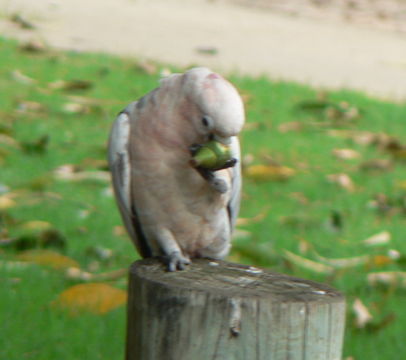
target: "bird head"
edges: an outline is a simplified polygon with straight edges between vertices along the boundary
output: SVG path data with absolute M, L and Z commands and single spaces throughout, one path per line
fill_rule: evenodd
M 181 90 L 184 96 L 193 109 L 188 108 L 188 119 L 192 124 L 196 132 L 204 139 L 218 141 L 226 145 L 230 143 L 232 137 L 238 135 L 242 128 L 244 123 L 244 109 L 242 100 L 234 86 L 222 77 L 206 68 L 200 67 L 191 69 L 182 75 L 181 84 Z

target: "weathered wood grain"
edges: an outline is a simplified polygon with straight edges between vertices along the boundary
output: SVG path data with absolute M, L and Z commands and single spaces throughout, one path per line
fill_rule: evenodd
M 127 344 L 126 360 L 292 360 L 341 360 L 345 313 L 345 299 L 339 292 L 326 285 L 271 272 L 266 270 L 220 261 L 197 259 L 184 271 L 166 272 L 164 267 L 157 259 L 144 259 L 133 264 L 130 271 L 129 286 Z

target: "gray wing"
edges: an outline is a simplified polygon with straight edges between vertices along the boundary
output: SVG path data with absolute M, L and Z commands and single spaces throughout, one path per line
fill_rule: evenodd
M 230 145 L 232 157 L 237 158 L 237 163 L 232 169 L 232 181 L 231 196 L 227 207 L 230 220 L 231 228 L 232 232 L 236 223 L 239 211 L 240 206 L 241 190 L 242 185 L 241 168 L 241 161 L 240 148 L 239 141 L 237 137 L 233 137 Z
M 142 257 L 148 257 L 152 255 L 138 219 L 136 212 L 136 207 L 133 199 L 131 195 L 131 164 L 129 152 L 130 123 L 136 124 L 136 110 L 135 112 L 137 102 L 132 102 L 125 110 L 119 114 L 114 123 L 110 135 L 108 149 L 108 157 L 109 165 L 112 176 L 112 181 L 118 207 L 120 211 L 125 226 Z

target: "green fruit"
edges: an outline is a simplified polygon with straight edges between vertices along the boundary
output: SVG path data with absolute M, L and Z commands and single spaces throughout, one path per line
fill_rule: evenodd
M 231 159 L 231 155 L 230 148 L 226 146 L 219 142 L 213 140 L 206 143 L 199 148 L 192 158 L 191 162 L 193 166 L 208 169 L 210 170 L 219 169 L 223 167 L 227 161 Z

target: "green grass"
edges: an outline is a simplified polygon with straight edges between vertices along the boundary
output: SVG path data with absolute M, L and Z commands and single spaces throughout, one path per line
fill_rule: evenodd
M 331 118 L 322 113 L 297 109 L 299 104 L 317 99 L 321 95 L 315 90 L 304 86 L 235 76 L 230 78 L 246 98 L 247 120 L 254 124 L 242 133 L 243 154 L 253 154 L 254 164 L 267 163 L 271 159 L 297 171 L 288 181 L 257 181 L 245 178 L 241 217 L 251 218 L 266 210 L 265 218 L 240 227 L 250 232 L 249 238 L 236 238 L 230 260 L 267 267 L 277 271 L 328 283 L 344 292 L 349 304 L 344 354 L 358 359 L 381 360 L 406 357 L 404 337 L 406 317 L 404 303 L 405 290 L 396 287 L 378 288 L 367 286 L 366 274 L 375 271 L 405 270 L 406 243 L 403 238 L 406 219 L 405 191 L 401 184 L 406 178 L 406 167 L 402 159 L 393 159 L 393 154 L 374 145 L 366 146 L 356 144 L 348 138 L 330 136 L 330 130 L 342 130 L 380 132 L 394 136 L 406 143 L 406 106 L 378 101 L 357 93 L 346 91 L 324 94 L 331 103 L 347 102 L 358 109 L 361 115 L 353 120 Z M 0 141 L 0 188 L 8 187 L 10 192 L 17 192 L 16 206 L 0 210 L 0 238 L 18 238 L 36 235 L 22 225 L 27 221 L 38 220 L 49 222 L 66 240 L 64 254 L 78 261 L 82 268 L 102 272 L 128 266 L 137 256 L 128 238 L 112 231 L 121 222 L 107 181 L 92 180 L 75 182 L 56 180 L 52 175 L 56 168 L 65 164 L 76 164 L 83 170 L 105 170 L 106 141 L 113 118 L 125 105 L 157 86 L 159 74 L 149 75 L 133 61 L 108 56 L 68 53 L 53 53 L 32 54 L 23 52 L 12 42 L 0 40 L 0 133 L 6 134 L 25 147 L 33 148 L 35 142 L 45 135 L 49 137 L 49 145 L 30 152 Z M 2 286 L 0 292 L 0 332 L 3 336 L 0 359 L 123 359 L 126 309 L 121 307 L 105 315 L 84 314 L 74 317 L 50 305 L 61 292 L 74 283 L 59 271 L 35 265 L 27 267 L 11 267 L 9 262 L 19 257 L 19 251 L 2 246 L 0 250 Z M 402 256 L 399 260 L 382 264 L 376 261 L 360 267 L 342 269 L 331 275 L 319 274 L 284 259 L 284 249 L 317 261 L 316 253 L 329 258 L 341 258 L 363 255 L 386 255 L 389 249 L 396 249 Z M 354 328 L 351 304 L 357 296 L 366 304 L 374 316 L 373 325 L 361 330 Z M 81 79 L 91 81 L 91 89 L 67 91 L 49 88 L 49 83 L 61 80 Z M 360 163 L 377 158 L 393 161 L 393 169 L 376 173 L 360 171 Z M 349 174 L 355 185 L 355 191 L 351 192 L 327 181 L 325 176 L 338 173 Z M 393 237 L 388 244 L 368 248 L 360 241 L 383 230 L 389 231 Z M 78 101 L 71 95 L 95 99 L 83 114 L 66 112 L 64 104 Z M 359 152 L 362 157 L 352 160 L 337 160 L 332 155 L 332 149 L 350 148 Z M 378 193 L 387 196 L 389 211 L 383 215 L 369 205 Z M 88 253 L 90 248 L 95 246 L 112 249 L 114 255 L 106 261 Z M 279 125 L 293 121 L 299 122 L 302 127 L 300 131 L 280 132 Z M 11 75 L 15 69 L 36 80 L 34 84 L 21 83 Z M 18 111 L 28 101 L 40 104 L 40 109 Z M 333 215 L 343 224 L 334 230 L 330 225 Z M 300 253 L 300 243 L 306 243 L 310 249 L 307 253 Z M 126 288 L 122 279 L 111 283 L 117 287 Z

